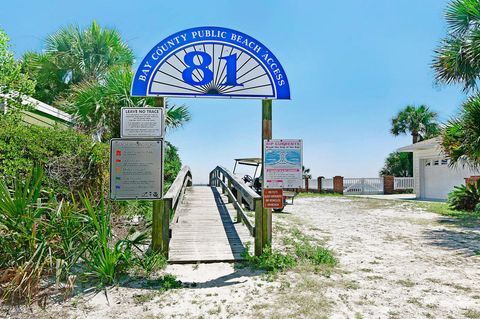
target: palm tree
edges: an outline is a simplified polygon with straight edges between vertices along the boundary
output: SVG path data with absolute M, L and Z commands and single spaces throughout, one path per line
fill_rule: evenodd
M 444 39 L 439 47 L 435 51 L 435 57 L 432 65 L 436 74 L 435 76 L 438 83 L 451 84 L 458 83 L 463 84 L 465 91 L 476 90 L 480 74 L 480 1 L 476 0 L 453 0 L 448 6 L 445 15 L 448 28 L 448 36 Z
M 312 177 L 312 175 L 310 173 L 310 168 L 306 168 L 305 166 L 302 166 L 302 171 L 303 179 L 308 178 L 306 179 L 311 179 Z
M 421 105 L 417 107 L 413 105 L 408 105 L 395 116 L 392 120 L 392 124 L 391 133 L 396 136 L 403 134 L 412 134 L 412 143 L 416 143 L 422 140 L 436 136 L 439 134 L 439 126 L 437 120 L 438 116 L 436 112 L 430 111 L 429 106 Z
M 102 81 L 110 68 L 119 66 L 130 67 L 134 61 L 134 56 L 132 51 L 125 41 L 123 41 L 118 31 L 112 29 L 102 28 L 94 21 L 88 28 L 82 29 L 77 26 L 70 26 L 62 28 L 46 38 L 44 46 L 44 52 L 40 53 L 28 52 L 23 57 L 23 69 L 37 79 L 37 84 L 35 97 L 47 103 L 52 103 L 68 89 L 71 85 L 80 83 L 84 81 Z
M 442 135 L 442 143 L 444 151 L 450 157 L 452 165 L 461 164 L 467 164 L 475 168 L 480 168 L 480 96 L 476 95 L 463 104 L 462 110 L 458 117 L 454 118 L 448 122 Z
M 106 73 L 102 81 L 87 81 L 72 86 L 70 92 L 63 100 L 59 101 L 60 105 L 76 117 L 78 127 L 86 131 L 99 135 L 99 139 L 114 137 L 118 137 L 120 132 L 120 113 L 121 107 L 146 107 L 155 105 L 155 98 L 131 97 L 130 90 L 134 75 L 130 68 L 114 68 Z M 166 123 L 167 129 L 172 129 L 180 127 L 190 120 L 190 114 L 187 107 L 183 105 L 182 106 L 170 105 L 167 100 L 165 105 L 166 111 Z
M 380 171 L 380 176 L 390 175 L 397 177 L 409 177 L 413 176 L 413 153 L 399 152 L 394 152 L 389 154 L 385 161 L 384 167 Z

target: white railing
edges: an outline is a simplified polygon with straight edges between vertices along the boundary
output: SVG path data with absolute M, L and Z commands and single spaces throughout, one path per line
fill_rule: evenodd
M 343 183 L 344 193 L 345 195 L 354 194 L 383 194 L 384 188 L 383 182 L 383 178 L 344 178 Z
M 394 180 L 394 189 L 396 190 L 400 190 L 413 189 L 414 187 L 414 178 L 412 177 L 395 177 Z
M 309 179 L 308 182 L 308 188 L 309 190 L 313 190 L 314 191 L 318 189 L 318 179 L 314 178 L 316 179 Z M 306 189 L 306 183 L 304 178 L 304 189 Z
M 333 190 L 333 178 L 322 178 L 321 184 L 322 190 Z

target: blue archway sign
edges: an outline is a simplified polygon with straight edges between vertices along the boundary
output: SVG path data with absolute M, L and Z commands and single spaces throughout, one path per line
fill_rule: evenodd
M 153 47 L 140 64 L 136 73 L 132 86 L 132 96 L 208 97 L 245 98 L 268 99 L 290 99 L 290 92 L 288 80 L 285 71 L 276 57 L 265 45 L 253 38 L 243 33 L 230 29 L 218 27 L 197 27 L 178 32 L 166 38 Z

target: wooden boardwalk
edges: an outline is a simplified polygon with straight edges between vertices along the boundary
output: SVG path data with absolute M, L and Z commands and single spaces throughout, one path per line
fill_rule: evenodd
M 253 239 L 245 226 L 241 223 L 235 223 L 236 217 L 236 211 L 232 204 L 228 203 L 227 197 L 221 194 L 221 188 L 206 186 L 193 186 L 187 188 L 183 201 L 178 208 L 171 225 L 172 237 L 170 241 L 169 263 L 178 263 L 217 262 L 232 262 L 241 260 L 246 241 L 253 243 Z

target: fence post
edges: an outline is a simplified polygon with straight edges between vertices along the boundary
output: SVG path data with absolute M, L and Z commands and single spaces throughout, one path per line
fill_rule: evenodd
M 255 237 L 255 256 L 259 256 L 262 255 L 264 246 L 263 237 L 263 210 L 264 212 L 263 206 L 262 199 L 255 199 Z
M 237 201 L 240 207 L 243 207 L 243 201 L 241 192 L 237 189 L 236 191 Z M 239 210 L 237 210 L 237 221 L 240 221 L 241 219 L 241 215 Z
M 230 190 L 231 193 L 231 185 L 232 187 L 231 182 L 231 181 L 229 178 L 227 184 L 229 190 Z M 229 196 L 227 196 L 228 198 L 228 203 L 232 203 L 233 199 Z
M 324 178 L 323 176 L 319 176 L 317 179 L 317 190 L 320 194 L 322 191 L 322 178 Z
M 226 192 L 226 190 L 224 186 L 224 185 L 226 181 L 224 173 L 222 176 L 222 183 L 223 181 L 222 188 L 222 193 L 225 194 Z
M 334 176 L 333 179 L 333 191 L 336 193 L 343 194 L 344 188 L 343 183 L 343 179 L 345 179 L 341 176 Z
M 394 176 L 386 175 L 384 176 L 383 177 L 383 188 L 384 194 L 394 194 Z
M 309 181 L 308 177 L 303 178 L 305 179 L 305 189 L 304 191 L 308 193 L 309 191 Z
M 164 199 L 162 200 L 153 201 L 152 233 L 152 247 L 153 251 L 159 252 L 168 259 L 169 244 L 170 234 L 169 226 L 170 222 L 170 212 L 172 208 L 172 199 Z

